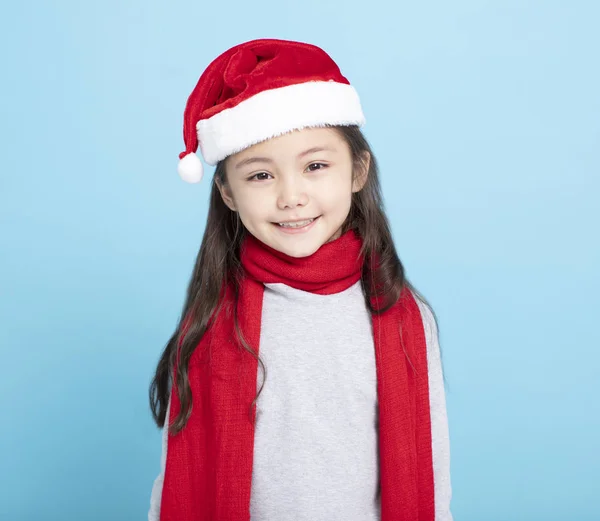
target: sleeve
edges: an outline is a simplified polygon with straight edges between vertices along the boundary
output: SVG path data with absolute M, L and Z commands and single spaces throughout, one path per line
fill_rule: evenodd
M 416 299 L 421 312 L 427 344 L 428 375 L 431 418 L 432 446 L 432 453 L 434 480 L 435 512 L 435 521 L 454 521 L 450 508 L 452 494 L 450 474 L 450 455 L 449 432 L 444 385 L 443 380 L 443 373 L 438 332 L 433 313 L 429 307 L 418 298 Z
M 150 508 L 148 514 L 148 521 L 160 521 L 160 508 L 163 484 L 167 453 L 168 430 L 171 399 L 170 398 L 167 407 L 165 424 L 162 430 L 162 449 L 160 471 L 153 484 L 150 501 Z

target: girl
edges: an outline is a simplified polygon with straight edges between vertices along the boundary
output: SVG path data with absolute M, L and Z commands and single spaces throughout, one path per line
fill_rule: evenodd
M 216 58 L 201 76 L 186 105 L 184 116 L 185 153 L 180 154 L 179 174 L 188 182 L 200 182 L 203 172 L 196 150 L 199 145 L 207 164 L 216 165 L 206 226 L 179 324 L 161 356 L 149 391 L 153 418 L 163 430 L 161 470 L 152 490 L 149 521 L 337 521 L 451 521 L 448 428 L 438 334 L 433 312 L 406 279 L 383 208 L 376 160 L 359 128 L 365 121 L 358 95 L 328 54 L 312 44 L 274 39 L 259 39 L 235 46 Z

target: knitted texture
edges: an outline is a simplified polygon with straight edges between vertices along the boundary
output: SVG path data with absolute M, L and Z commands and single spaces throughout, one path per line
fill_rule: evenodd
M 169 435 L 160 516 L 160 521 L 249 521 L 254 435 L 255 408 L 250 416 L 250 405 L 256 394 L 257 361 L 237 343 L 234 333 L 232 288 L 224 288 L 224 305 L 200 341 L 190 361 L 189 376 L 193 399 L 192 413 L 184 429 L 176 435 Z M 414 297 L 408 288 L 404 288 L 396 304 L 384 313 L 371 315 L 375 350 L 379 415 L 379 449 L 382 521 L 434 521 L 434 490 L 426 342 L 420 311 Z M 343 291 L 360 280 L 363 264 L 361 253 L 362 240 L 353 229 L 337 239 L 324 245 L 310 257 L 295 258 L 274 250 L 248 234 L 241 248 L 241 258 L 244 274 L 241 283 L 237 310 L 244 339 L 255 351 L 259 352 L 264 283 L 280 282 L 301 290 L 325 295 Z M 178 394 L 172 385 L 169 422 L 173 421 L 180 409 Z

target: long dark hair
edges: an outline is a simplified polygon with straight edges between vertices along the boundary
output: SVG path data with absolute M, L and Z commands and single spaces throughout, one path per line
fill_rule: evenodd
M 227 184 L 225 159 L 217 164 L 213 178 L 206 226 L 189 285 L 185 302 L 177 327 L 162 353 L 149 389 L 150 406 L 154 420 L 159 427 L 164 427 L 171 386 L 171 380 L 179 346 L 179 360 L 177 365 L 176 382 L 181 409 L 170 429 L 171 434 L 179 432 L 188 421 L 193 406 L 188 374 L 189 362 L 192 354 L 206 330 L 211 316 L 218 314 L 223 288 L 231 284 L 237 304 L 241 276 L 240 246 L 247 232 L 239 218 L 239 214 L 229 209 L 222 199 L 217 182 L 223 186 Z M 370 154 L 370 158 L 366 181 L 361 190 L 352 194 L 351 208 L 342 228 L 342 234 L 354 228 L 363 240 L 362 253 L 365 259 L 361 280 L 361 285 L 367 308 L 373 313 L 382 313 L 396 302 L 405 286 L 411 289 L 419 299 L 433 311 L 425 299 L 407 279 L 403 266 L 396 252 L 388 219 L 385 213 L 376 159 L 366 138 L 357 126 L 327 126 L 338 132 L 350 147 L 354 177 L 364 170 L 365 151 Z M 264 377 L 260 389 L 252 403 L 253 407 L 261 392 L 266 380 L 266 368 L 262 360 L 243 338 L 235 311 L 234 313 L 235 332 L 242 346 L 261 364 Z M 384 298 L 384 305 L 376 310 L 371 305 L 371 297 L 375 295 Z M 373 261 L 376 255 L 380 261 L 377 266 Z

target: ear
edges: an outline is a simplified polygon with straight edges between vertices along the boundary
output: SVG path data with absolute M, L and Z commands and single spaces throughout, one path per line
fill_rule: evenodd
M 369 151 L 364 151 L 362 158 L 360 162 L 356 167 L 357 169 L 353 183 L 352 192 L 359 192 L 363 188 L 366 183 L 368 175 L 370 164 L 370 159 L 371 157 Z
M 233 211 L 237 211 L 236 207 L 229 185 L 222 185 L 219 180 L 215 177 L 215 182 L 223 200 L 226 205 Z

